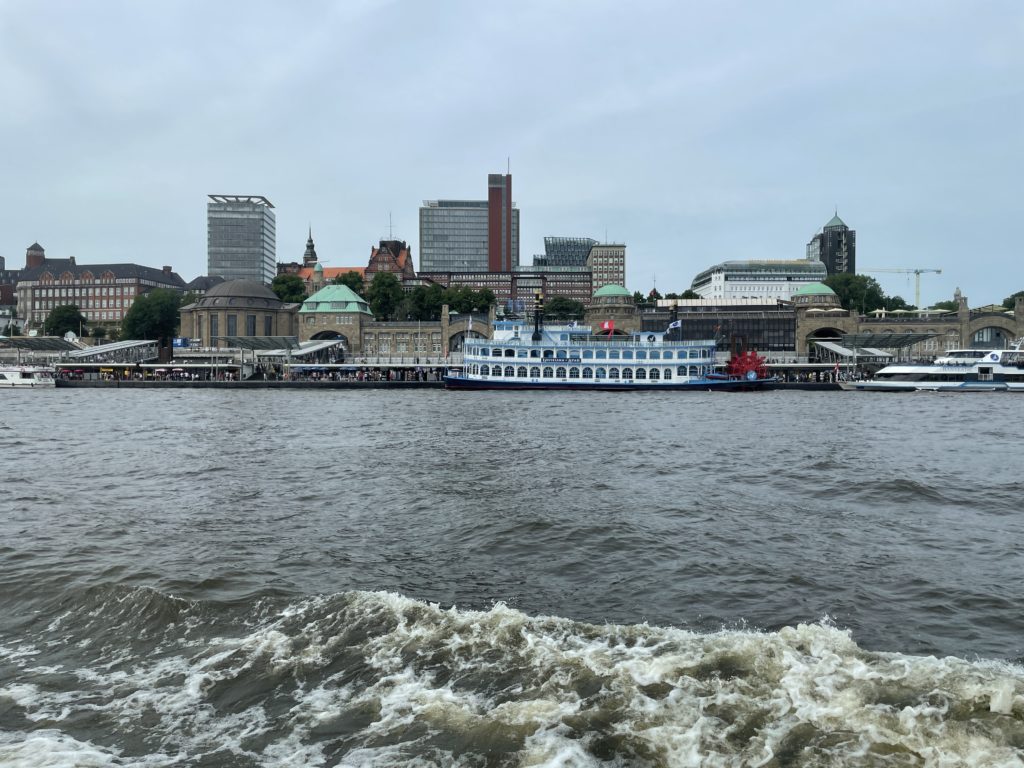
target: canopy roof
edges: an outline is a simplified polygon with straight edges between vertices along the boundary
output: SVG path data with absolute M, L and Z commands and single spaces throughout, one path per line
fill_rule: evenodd
M 229 347 L 252 350 L 274 350 L 279 349 L 288 350 L 298 348 L 298 339 L 294 336 L 214 336 L 211 340 L 218 340 L 226 342 Z
M 112 343 L 93 346 L 86 349 L 80 349 L 69 354 L 70 358 L 87 360 L 88 358 L 148 345 L 155 347 L 159 344 L 154 340 L 126 340 Z
M 841 337 L 843 346 L 848 347 L 870 347 L 878 349 L 887 349 L 906 348 L 939 335 L 935 333 L 859 333 L 857 334 L 845 334 Z
M 15 336 L 13 337 L 0 337 L 0 347 L 22 349 L 34 351 L 56 351 L 60 352 L 78 350 L 78 346 L 62 338 L 41 336 L 34 337 L 24 336 Z

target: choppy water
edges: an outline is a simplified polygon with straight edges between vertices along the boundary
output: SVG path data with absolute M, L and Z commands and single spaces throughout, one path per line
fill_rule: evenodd
M 0 760 L 2 766 L 591 766 L 1024 766 L 1024 480 L 1019 438 L 1024 399 L 1013 395 L 814 393 L 562 393 L 93 391 L 5 392 L 0 407 Z

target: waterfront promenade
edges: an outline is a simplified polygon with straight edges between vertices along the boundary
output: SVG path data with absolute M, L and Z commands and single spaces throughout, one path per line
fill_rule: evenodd
M 103 380 L 97 379 L 77 380 L 57 379 L 57 388 L 100 389 L 228 389 L 251 390 L 264 389 L 311 390 L 345 389 L 354 390 L 381 389 L 444 389 L 444 381 L 339 380 L 253 380 L 233 381 L 211 380 Z M 809 391 L 842 391 L 837 384 L 829 382 L 779 382 L 774 389 Z

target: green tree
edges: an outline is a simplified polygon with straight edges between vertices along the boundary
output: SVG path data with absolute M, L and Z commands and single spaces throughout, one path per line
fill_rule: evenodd
M 553 296 L 545 302 L 544 312 L 547 317 L 563 319 L 581 319 L 583 315 L 584 306 L 581 302 L 573 300 L 563 296 Z
M 363 276 L 359 273 L 354 271 L 350 271 L 334 278 L 333 283 L 341 285 L 345 285 L 358 295 L 364 296 L 365 286 Z
M 681 299 L 700 299 L 702 295 L 690 289 L 686 289 L 679 297 Z
M 646 299 L 640 291 L 634 291 L 633 297 L 634 303 L 638 305 L 642 305 L 646 303 Z
M 166 345 L 170 337 L 175 335 L 179 324 L 179 312 L 182 298 L 181 294 L 169 289 L 155 289 L 137 297 L 123 319 L 121 337 L 127 339 L 138 339 L 157 340 Z
M 909 305 L 901 296 L 884 296 L 884 308 L 888 311 L 916 309 L 913 305 Z
M 874 278 L 846 273 L 839 273 L 828 276 L 824 281 L 837 295 L 843 308 L 851 311 L 865 313 L 885 307 L 885 295 L 880 286 Z
M 63 336 L 70 331 L 78 335 L 82 335 L 87 320 L 76 305 L 70 304 L 56 306 L 48 315 L 44 323 L 44 333 L 51 336 Z
M 381 320 L 392 320 L 403 300 L 403 290 L 397 277 L 392 272 L 377 272 L 374 277 L 367 291 L 366 298 L 374 315 Z
M 91 336 L 96 339 L 104 339 L 107 335 L 107 329 L 103 326 L 99 325 L 92 328 L 91 332 Z
M 287 303 L 301 303 L 306 298 L 305 289 L 305 284 L 300 276 L 293 274 L 283 274 L 275 277 L 272 282 L 270 287 L 282 302 Z
M 1012 293 L 1009 297 L 1004 299 L 1002 303 L 1004 307 L 1008 310 L 1012 310 L 1014 307 L 1016 298 L 1024 296 L 1024 290 Z
M 942 301 L 934 303 L 932 306 L 933 309 L 938 309 L 948 311 L 958 311 L 958 303 L 955 301 Z

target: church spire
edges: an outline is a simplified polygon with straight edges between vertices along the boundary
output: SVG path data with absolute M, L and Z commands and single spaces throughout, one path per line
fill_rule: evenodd
M 317 264 L 318 260 L 311 232 L 311 226 L 309 227 L 309 233 L 303 258 L 303 267 L 311 267 Z

